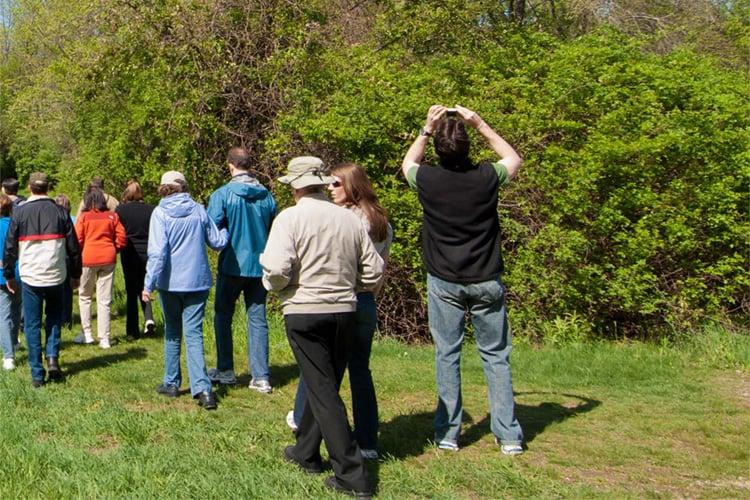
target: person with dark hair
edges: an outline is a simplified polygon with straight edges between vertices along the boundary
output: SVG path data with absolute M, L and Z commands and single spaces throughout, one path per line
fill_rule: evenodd
M 2 193 L 5 194 L 10 198 L 14 205 L 18 206 L 27 199 L 23 196 L 18 194 L 20 184 L 18 180 L 14 178 L 7 178 L 2 181 Z
M 203 322 L 206 303 L 213 280 L 205 245 L 219 251 L 228 243 L 228 233 L 226 228 L 219 229 L 207 214 L 203 206 L 190 198 L 185 177 L 178 171 L 169 171 L 162 175 L 158 191 L 162 199 L 152 214 L 149 231 L 147 271 L 143 286 L 142 299 L 147 302 L 153 301 L 153 291 L 158 290 L 164 318 L 165 340 L 165 368 L 163 382 L 156 390 L 159 394 L 173 398 L 178 396 L 182 378 L 180 363 L 181 342 L 184 335 L 191 396 L 206 410 L 216 410 L 217 404 L 207 372 L 204 353 Z
M 73 290 L 70 284 L 70 280 L 65 280 L 63 283 L 64 290 L 63 307 L 63 313 L 62 324 L 67 325 L 72 329 L 73 297 Z M 68 196 L 61 193 L 55 195 L 54 200 L 56 204 L 64 208 L 69 215 L 74 225 L 75 223 L 75 217 L 70 216 L 71 206 L 70 200 Z
M 98 177 L 93 177 L 86 191 L 92 188 L 96 188 L 101 190 L 103 196 L 105 201 L 106 209 L 110 211 L 114 212 L 119 203 L 116 198 L 108 194 L 104 190 L 104 182 L 102 178 Z M 85 200 L 82 200 L 79 205 L 77 214 L 78 212 L 79 216 L 84 210 Z
M 277 181 L 291 186 L 296 204 L 280 213 L 272 226 L 266 247 L 259 260 L 263 268 L 263 284 L 269 290 L 278 293 L 283 309 L 287 336 L 302 376 L 306 381 L 308 399 L 296 435 L 296 444 L 284 448 L 284 458 L 309 473 L 322 473 L 320 449 L 321 442 L 325 441 L 334 473 L 323 482 L 327 488 L 368 499 L 372 493 L 369 477 L 357 443 L 353 440 L 345 406 L 339 394 L 340 385 L 346 368 L 349 340 L 353 331 L 356 306 L 356 290 L 372 290 L 382 276 L 382 263 L 359 217 L 352 212 L 331 202 L 324 193 L 324 188 L 335 180 L 326 173 L 323 162 L 319 158 L 307 156 L 292 159 L 288 166 L 288 173 Z
M 29 178 L 30 198 L 14 211 L 6 239 L 3 260 L 3 273 L 6 279 L 6 288 L 12 293 L 22 293 L 24 328 L 33 387 L 40 387 L 45 384 L 46 372 L 51 380 L 60 380 L 63 374 L 58 363 L 62 320 L 63 280 L 71 279 L 71 285 L 77 287 L 81 272 L 81 262 L 80 247 L 73 224 L 65 210 L 48 197 L 48 177 L 45 173 L 35 172 Z M 46 302 L 46 318 L 45 323 L 46 341 L 43 347 L 41 337 L 41 324 Z M 18 262 L 18 273 L 24 283 L 20 289 L 15 275 L 15 264 Z M 42 355 L 43 349 L 47 360 L 47 371 L 43 364 Z
M 0 344 L 3 354 L 3 361 L 2 366 L 4 370 L 15 370 L 15 352 L 20 329 L 21 309 L 21 293 L 11 293 L 6 287 L 6 281 L 4 274 L 0 274 Z M 0 194 L 0 245 L 4 246 L 10 223 L 14 205 L 10 197 L 5 194 Z M 15 265 L 15 275 L 17 282 L 20 282 L 17 271 L 19 266 Z M 0 260 L 0 271 L 3 271 L 3 264 Z
M 229 243 L 219 255 L 216 289 L 214 304 L 214 325 L 218 365 L 207 372 L 212 382 L 234 385 L 236 381 L 234 369 L 232 323 L 236 301 L 243 294 L 247 320 L 247 339 L 249 368 L 251 376 L 249 388 L 267 394 L 272 392 L 269 367 L 269 348 L 268 325 L 266 315 L 266 291 L 261 281 L 262 271 L 258 259 L 265 246 L 272 221 L 277 213 L 277 206 L 269 190 L 250 174 L 250 155 L 244 148 L 234 147 L 228 151 L 228 166 L 231 180 L 210 195 L 207 212 L 218 227 L 227 227 L 230 235 Z
M 405 156 L 401 168 L 410 186 L 416 190 L 423 209 L 423 259 L 428 272 L 427 282 L 429 327 L 436 347 L 436 372 L 438 403 L 434 422 L 436 443 L 441 450 L 457 451 L 462 419 L 460 360 L 464 334 L 464 319 L 468 311 L 474 328 L 476 344 L 481 357 L 488 386 L 492 431 L 503 455 L 523 454 L 523 433 L 515 415 L 510 363 L 511 339 L 506 311 L 504 286 L 500 276 L 503 270 L 498 212 L 498 188 L 508 184 L 519 170 L 521 159 L 514 149 L 475 112 L 458 105 L 452 111 L 438 104 L 429 108 L 425 125 Z M 500 158 L 496 163 L 473 163 L 469 157 L 471 143 L 466 126 L 472 128 L 488 142 L 490 147 Z M 439 162 L 437 167 L 419 166 L 431 136 Z M 455 115 L 458 119 L 450 118 L 445 115 Z
M 97 329 L 100 348 L 107 349 L 111 348 L 110 337 L 112 291 L 114 287 L 114 277 L 117 255 L 128 244 L 125 229 L 122 225 L 117 214 L 107 209 L 103 191 L 95 187 L 89 187 L 84 196 L 84 209 L 77 217 L 75 225 L 77 235 L 82 251 L 82 272 L 79 291 L 79 308 L 82 331 L 73 341 L 80 344 L 93 344 L 91 304 L 96 286 L 97 318 Z
M 363 457 L 367 459 L 378 459 L 377 447 L 379 423 L 377 399 L 369 364 L 374 334 L 377 327 L 377 310 L 375 297 L 383 284 L 384 275 L 372 291 L 358 291 L 355 321 L 347 363 L 352 397 L 352 408 L 354 427 L 353 432 Z M 352 163 L 344 163 L 330 171 L 334 180 L 328 187 L 331 198 L 334 203 L 352 211 L 360 218 L 385 266 L 387 262 L 390 248 L 393 238 L 393 231 L 389 223 L 385 209 L 379 202 L 374 189 L 364 169 L 359 165 Z M 304 378 L 300 377 L 293 411 L 287 415 L 287 424 L 293 429 L 297 429 L 297 424 L 301 419 L 307 399 Z
M 121 253 L 121 263 L 125 281 L 126 295 L 126 333 L 129 337 L 138 338 L 143 334 L 154 334 L 155 326 L 151 303 L 143 301 L 141 295 L 146 272 L 148 236 L 151 217 L 154 207 L 144 201 L 141 184 L 135 179 L 129 181 L 121 197 L 122 203 L 117 206 L 115 211 L 125 229 L 128 243 Z M 139 307 L 143 310 L 145 324 L 142 329 L 139 322 Z

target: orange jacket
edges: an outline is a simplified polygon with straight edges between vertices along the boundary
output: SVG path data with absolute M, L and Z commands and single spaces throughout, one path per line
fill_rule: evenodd
M 116 213 L 109 211 L 90 210 L 82 212 L 76 219 L 75 228 L 82 251 L 82 265 L 86 267 L 102 266 L 116 263 L 116 255 L 127 245 L 127 238 L 125 230 Z

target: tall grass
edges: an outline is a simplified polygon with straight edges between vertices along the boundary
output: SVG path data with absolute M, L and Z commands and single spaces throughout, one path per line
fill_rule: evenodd
M 526 434 L 527 452 L 518 458 L 503 457 L 492 440 L 482 364 L 473 346 L 465 345 L 463 363 L 464 426 L 458 453 L 440 452 L 431 442 L 435 393 L 433 348 L 411 347 L 386 339 L 376 341 L 372 362 L 381 412 L 380 461 L 368 464 L 381 498 L 644 498 L 749 498 L 750 401 L 746 336 L 713 329 L 693 348 L 635 343 L 563 343 L 552 347 L 516 346 L 512 357 L 517 414 Z M 293 401 L 298 375 L 278 314 L 271 316 L 271 366 L 274 394 L 265 395 L 249 390 L 244 314 L 239 310 L 234 324 L 235 360 L 240 382 L 235 388 L 219 388 L 219 409 L 213 413 L 202 410 L 187 392 L 172 401 L 155 393 L 163 372 L 163 345 L 160 337 L 129 341 L 124 338 L 124 305 L 118 302 L 113 323 L 114 346 L 110 351 L 71 343 L 78 330 L 64 330 L 61 363 L 66 376 L 64 382 L 32 390 L 23 351 L 16 372 L 0 372 L 0 461 L 3 473 L 0 494 L 5 498 L 333 498 L 321 483 L 324 476 L 307 476 L 283 461 L 281 450 L 294 439 L 283 420 Z M 216 365 L 211 312 L 205 324 L 207 365 Z M 345 380 L 342 394 L 349 405 L 349 386 Z M 712 359 L 706 352 L 724 353 Z

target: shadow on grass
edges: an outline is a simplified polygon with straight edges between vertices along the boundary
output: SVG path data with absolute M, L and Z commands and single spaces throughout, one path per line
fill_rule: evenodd
M 283 387 L 297 380 L 300 374 L 298 366 L 296 363 L 292 363 L 284 365 L 274 365 L 271 369 L 271 377 L 274 387 Z M 296 387 L 293 388 L 296 392 Z
M 530 443 L 550 425 L 590 411 L 601 405 L 601 401 L 572 394 L 567 394 L 532 391 L 515 393 L 516 398 L 523 395 L 546 394 L 553 394 L 579 400 L 576 405 L 564 405 L 553 402 L 543 402 L 535 406 L 516 403 L 515 408 L 516 416 L 523 430 L 525 444 Z M 467 446 L 482 439 L 486 435 L 491 434 L 491 417 L 488 413 L 481 420 L 474 422 L 461 434 L 461 446 Z M 464 412 L 464 422 L 471 422 L 471 417 Z
M 380 448 L 398 459 L 421 455 L 433 438 L 433 422 L 434 412 L 423 412 L 397 416 L 388 422 L 380 423 Z M 601 405 L 601 401 L 577 395 L 553 393 L 557 395 L 578 400 L 576 405 L 564 405 L 552 402 L 543 402 L 535 406 L 516 403 L 515 408 L 517 417 L 524 432 L 524 443 L 530 443 L 550 425 L 592 410 Z M 492 434 L 490 415 L 485 415 L 481 420 L 475 421 L 465 409 L 463 415 L 464 429 L 460 438 L 460 447 L 466 447 Z M 522 392 L 515 395 L 553 394 L 540 392 Z
M 102 354 L 78 361 L 72 362 L 65 362 L 63 357 L 63 367 L 66 375 L 72 375 L 77 373 L 106 367 L 115 363 L 136 359 L 144 359 L 147 355 L 147 349 L 140 347 L 128 348 L 125 352 L 115 353 L 110 353 Z M 100 350 L 97 346 L 95 350 Z

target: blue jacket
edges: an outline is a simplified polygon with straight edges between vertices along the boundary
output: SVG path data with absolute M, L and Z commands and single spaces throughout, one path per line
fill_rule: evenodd
M 220 273 L 233 276 L 252 277 L 261 277 L 263 272 L 259 262 L 259 256 L 264 250 L 271 224 L 278 211 L 274 198 L 268 190 L 249 174 L 241 173 L 233 177 L 231 181 L 214 192 L 210 197 L 208 207 L 208 214 L 219 228 L 228 228 L 230 235 L 229 245 L 220 253 L 218 268 Z
M 192 200 L 187 193 L 176 193 L 163 198 L 151 215 L 149 233 L 147 271 L 143 288 L 150 293 L 155 289 L 177 292 L 184 292 L 208 290 L 214 284 L 207 256 L 206 245 L 217 251 L 227 245 L 228 235 L 226 228 L 219 230 L 207 214 L 203 206 Z
M 4 252 L 5 242 L 9 227 L 11 219 L 11 217 L 2 217 L 0 220 L 0 257 Z M 0 267 L 0 285 L 5 286 L 7 282 L 3 272 L 3 267 L 1 264 Z M 16 279 L 18 281 L 20 281 L 20 277 L 18 273 L 18 262 L 16 261 L 15 269 Z M 0 264 L 3 262 L 0 259 Z

